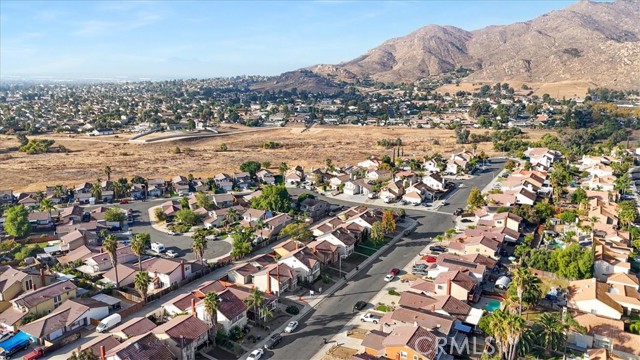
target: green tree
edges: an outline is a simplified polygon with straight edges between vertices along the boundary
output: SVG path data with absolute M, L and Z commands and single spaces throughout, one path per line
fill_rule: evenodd
M 281 234 L 285 236 L 289 236 L 293 240 L 305 243 L 307 243 L 313 239 L 313 234 L 304 223 L 290 223 L 282 229 Z
M 99 358 L 98 356 L 94 354 L 91 348 L 88 348 L 83 350 L 73 351 L 68 359 L 69 360 L 98 360 Z
M 222 152 L 226 152 L 228 150 L 228 146 L 224 143 L 220 145 L 220 151 Z
M 476 209 L 486 205 L 486 202 L 480 190 L 476 187 L 475 187 L 470 190 L 470 192 L 467 201 L 467 203 L 470 209 Z
M 107 178 L 107 181 L 110 181 L 110 177 L 112 173 L 112 171 L 111 167 L 107 165 L 108 166 L 105 166 L 103 170 Z
M 215 332 L 217 328 L 217 313 L 220 307 L 221 300 L 216 292 L 210 291 L 205 295 L 204 302 L 204 310 L 210 322 L 211 327 Z M 211 336 L 213 337 L 215 344 L 215 336 Z
M 97 181 L 92 184 L 91 191 L 92 197 L 95 198 L 96 201 L 100 201 L 102 197 L 102 193 L 101 182 L 99 178 Z
M 619 193 L 623 194 L 630 188 L 631 184 L 631 180 L 628 174 L 626 172 L 625 174 L 616 178 L 614 182 L 614 190 L 618 192 Z
M 196 204 L 201 207 L 205 209 L 209 210 L 213 208 L 213 204 L 211 200 L 205 193 L 201 192 L 197 192 L 195 195 L 196 199 Z
M 369 238 L 372 243 L 376 245 L 382 244 L 384 241 L 385 237 L 384 228 L 383 224 L 379 221 L 377 221 L 372 224 L 370 231 Z
M 261 169 L 261 165 L 260 162 L 255 161 L 251 160 L 253 161 L 248 161 L 241 164 L 240 166 L 240 170 L 244 172 L 248 172 L 253 179 L 255 177 L 257 172 Z
M 112 207 L 108 209 L 107 210 L 104 215 L 104 220 L 108 222 L 117 222 L 121 225 L 122 225 L 126 218 L 126 214 L 123 212 L 121 208 L 117 207 Z
M 572 329 L 583 334 L 585 329 L 575 322 L 568 312 L 565 316 L 564 321 L 560 313 L 544 313 L 537 319 L 535 321 L 531 328 L 532 333 L 535 334 L 537 344 L 543 348 L 545 353 L 545 358 L 549 358 L 550 352 L 553 350 L 557 351 L 558 350 L 565 345 L 568 331 Z
M 159 207 L 154 210 L 154 214 L 157 221 L 165 221 L 167 217 L 162 208 L 163 207 Z
M 245 303 L 248 307 L 253 309 L 254 317 L 254 321 L 259 322 L 261 319 L 261 310 L 263 306 L 266 301 L 266 299 L 262 292 L 256 287 L 254 287 L 249 295 L 245 300 Z
M 186 209 L 190 209 L 189 199 L 187 197 L 183 196 L 179 198 L 179 200 L 181 208 Z
M 138 256 L 139 271 L 142 271 L 141 264 L 141 255 L 144 254 L 146 248 L 150 246 L 151 239 L 150 234 L 146 233 L 136 233 L 133 237 L 130 246 L 134 254 Z
M 284 176 L 284 175 L 288 170 L 289 169 L 287 164 L 285 162 L 281 162 L 278 168 L 280 175 Z
M 140 293 L 140 295 L 143 299 L 144 303 L 148 302 L 147 301 L 147 296 L 149 284 L 151 283 L 151 279 L 147 271 L 143 271 L 141 270 L 136 273 L 134 277 L 134 286 L 136 290 Z
M 196 213 L 191 210 L 187 208 L 184 208 L 177 211 L 175 217 L 176 221 L 180 224 L 182 224 L 188 226 L 192 226 L 196 224 L 198 220 L 198 217 Z
M 580 204 L 588 199 L 587 194 L 585 190 L 581 188 L 577 188 L 572 195 L 572 202 L 575 204 Z
M 225 221 L 227 224 L 231 224 L 241 219 L 241 216 L 235 208 L 228 208 L 224 215 L 225 217 Z
M 510 172 L 514 170 L 517 165 L 516 164 L 513 160 L 508 160 L 505 164 L 505 169 Z
M 252 208 L 285 213 L 289 211 L 291 207 L 291 198 L 286 188 L 282 185 L 267 185 L 262 191 L 261 195 L 252 199 L 250 203 Z
M 40 201 L 40 210 L 46 212 L 48 212 L 49 215 L 51 215 L 51 211 L 55 209 L 54 203 L 49 199 L 42 199 L 44 200 Z
M 118 271 L 117 267 L 118 261 L 117 253 L 118 243 L 117 239 L 114 235 L 110 234 L 103 241 L 103 247 L 109 254 L 111 261 L 112 265 L 114 269 L 116 280 L 116 288 L 119 288 L 119 284 Z
M 9 208 L 5 211 L 4 216 L 5 216 L 4 229 L 8 234 L 13 236 L 17 238 L 21 238 L 27 236 L 31 231 L 31 225 L 28 218 L 28 212 L 23 205 L 18 205 Z
M 252 238 L 250 230 L 246 228 L 235 232 L 232 236 L 232 250 L 231 255 L 235 258 L 241 258 L 247 255 L 252 251 L 251 238 Z

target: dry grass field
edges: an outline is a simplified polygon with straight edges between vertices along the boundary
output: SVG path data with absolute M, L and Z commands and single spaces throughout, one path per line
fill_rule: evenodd
M 300 127 L 275 128 L 255 133 L 240 133 L 219 137 L 144 144 L 128 142 L 128 136 L 88 137 L 80 135 L 72 138 L 60 134 L 42 137 L 52 139 L 70 149 L 70 153 L 54 153 L 31 155 L 19 152 L 1 152 L 6 148 L 18 145 L 17 139 L 10 136 L 0 136 L 0 189 L 12 189 L 16 191 L 32 191 L 43 190 L 46 185 L 57 184 L 74 185 L 84 181 L 95 181 L 97 177 L 104 178 L 103 168 L 108 164 L 112 169 L 112 178 L 140 176 L 170 178 L 171 176 L 192 174 L 196 177 L 209 177 L 218 172 L 236 172 L 240 164 L 246 160 L 269 161 L 275 172 L 280 162 L 286 162 L 290 166 L 301 165 L 306 168 L 322 166 L 327 158 L 331 158 L 336 165 L 354 164 L 372 155 L 391 154 L 392 150 L 377 146 L 377 141 L 384 138 L 401 138 L 404 144 L 404 156 L 419 158 L 437 152 L 446 156 L 453 151 L 462 150 L 464 146 L 455 144 L 454 131 L 435 129 L 394 128 L 343 126 L 334 127 L 318 126 L 305 131 Z M 282 145 L 277 149 L 262 149 L 262 144 L 267 141 L 273 141 Z M 529 131 L 530 139 L 536 140 L 548 131 Z M 481 143 L 477 148 L 493 154 L 491 143 Z M 248 130 L 239 125 L 225 131 Z M 228 145 L 228 152 L 219 152 L 222 143 Z M 176 154 L 171 152 L 177 145 L 182 153 Z M 472 133 L 484 133 L 486 130 L 472 130 Z
M 541 97 L 546 93 L 554 98 L 561 99 L 564 97 L 568 98 L 583 98 L 586 94 L 588 88 L 596 88 L 597 84 L 581 81 L 569 81 L 550 83 L 533 83 L 517 81 L 507 81 L 516 91 L 516 93 L 525 94 L 529 91 L 521 90 L 521 86 L 525 84 L 537 95 Z M 439 92 L 443 93 L 447 92 L 452 93 L 462 90 L 472 92 L 477 92 L 483 84 L 493 85 L 496 83 L 481 82 L 471 83 L 465 82 L 457 86 L 454 84 L 447 84 L 438 88 Z

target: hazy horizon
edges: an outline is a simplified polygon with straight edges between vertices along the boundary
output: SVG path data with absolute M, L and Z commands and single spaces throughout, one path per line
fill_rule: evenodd
M 323 63 L 332 64 L 350 60 L 394 37 L 402 36 L 430 24 L 451 25 L 470 30 L 528 20 L 552 10 L 563 8 L 576 1 L 472 1 L 458 2 L 426 1 L 422 2 L 402 1 L 228 2 L 197 2 L 147 1 L 79 2 L 57 1 L 37 2 L 1 1 L 0 6 L 0 80 L 5 81 L 21 78 L 49 80 L 128 81 L 223 77 L 245 75 L 277 75 L 283 72 Z

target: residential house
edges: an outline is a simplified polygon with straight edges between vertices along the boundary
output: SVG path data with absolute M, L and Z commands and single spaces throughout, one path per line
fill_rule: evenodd
M 168 346 L 153 333 L 149 331 L 148 333 L 134 337 L 107 351 L 106 352 L 105 360 L 128 360 L 132 359 L 139 360 L 177 360 L 178 356 L 172 353 Z
M 608 283 L 599 282 L 594 278 L 588 279 L 571 281 L 568 288 L 567 304 L 569 308 L 572 308 L 583 312 L 597 315 L 613 319 L 620 319 L 624 312 L 623 306 L 613 299 L 610 295 Z
M 224 193 L 225 194 L 213 194 L 212 196 L 212 200 L 215 205 L 219 208 L 227 208 L 233 206 L 235 203 L 235 198 L 233 195 Z
M 300 205 L 300 210 L 305 213 L 308 213 L 310 218 L 316 221 L 326 216 L 329 212 L 330 208 L 330 204 L 324 200 L 320 200 L 309 198 L 305 198 Z
M 450 254 L 439 254 L 435 263 L 428 266 L 428 276 L 435 279 L 441 272 L 454 271 L 458 270 L 461 271 L 467 270 L 471 276 L 472 276 L 479 282 L 483 281 L 489 273 L 489 270 L 485 264 L 477 263 L 462 256 Z M 495 266 L 495 259 L 494 264 Z
M 613 251 L 608 245 L 600 243 L 596 241 L 594 244 L 594 277 L 602 281 L 605 281 L 609 275 L 616 274 L 629 274 L 631 269 L 631 264 L 628 262 L 629 254 L 623 252 L 620 253 Z
M 152 332 L 156 337 L 164 342 L 169 348 L 173 354 L 179 354 L 179 359 L 190 360 L 195 360 L 197 352 L 206 345 L 210 336 L 210 325 L 206 322 L 201 320 L 195 316 L 182 315 L 177 316 L 165 323 L 153 329 Z
M 378 182 L 383 182 L 391 180 L 393 176 L 392 172 L 388 170 L 384 170 L 376 169 L 377 170 L 373 170 L 369 171 L 366 175 L 366 178 L 371 181 Z
M 109 252 L 102 252 L 85 259 L 84 265 L 78 267 L 77 270 L 91 276 L 99 275 L 107 271 L 113 267 L 113 266 Z M 129 246 L 119 246 L 116 250 L 116 254 L 119 264 L 127 264 L 139 260 L 137 256 Z
M 245 190 L 254 185 L 253 181 L 251 178 L 250 174 L 247 172 L 241 172 L 239 173 L 235 173 L 234 176 L 234 180 L 235 184 L 239 189 L 244 190 Z
M 354 236 L 345 229 L 340 228 L 333 231 L 320 236 L 316 239 L 319 241 L 326 241 L 338 247 L 338 249 L 340 256 L 347 257 L 351 255 L 355 251 L 355 246 L 358 241 Z
M 402 307 L 414 309 L 418 310 L 422 309 L 449 316 L 456 318 L 462 322 L 473 326 L 477 325 L 483 315 L 483 310 L 472 307 L 465 302 L 450 295 L 436 296 L 429 296 L 410 291 L 406 291 L 401 293 L 398 303 Z
M 435 159 L 428 159 L 430 160 L 425 160 L 423 163 L 423 169 L 431 173 L 439 173 L 442 169 L 442 167 L 440 163 Z
M 320 262 L 322 266 L 328 266 L 337 263 L 339 259 L 340 254 L 338 246 L 331 243 L 331 242 L 324 240 L 315 240 L 307 244 L 307 248 L 312 252 L 316 259 Z
M 39 273 L 34 274 L 25 270 L 16 269 L 9 265 L 0 266 L 0 311 L 4 310 L 12 305 L 8 302 L 24 292 L 30 291 L 34 289 L 34 287 L 44 287 L 51 283 L 52 279 L 51 276 L 45 275 L 44 269 L 41 269 Z
M 387 186 L 383 188 L 380 194 L 380 198 L 388 202 L 390 201 L 394 201 L 400 198 L 404 195 L 404 188 L 401 181 L 390 181 Z
M 351 179 L 350 175 L 346 174 L 341 175 L 335 176 L 329 179 L 329 187 L 330 189 L 335 191 L 340 189 L 344 187 L 346 182 L 350 181 Z
M 437 191 L 445 191 L 446 189 L 446 180 L 442 178 L 439 174 L 435 173 L 431 173 L 431 174 L 424 175 L 422 178 L 422 182 L 429 187 Z
M 147 196 L 154 197 L 159 197 L 163 196 L 167 189 L 167 185 L 165 180 L 160 178 L 156 178 L 154 179 L 148 179 L 147 182 L 148 189 L 147 194 Z
M 542 147 L 535 148 L 530 148 L 524 151 L 524 156 L 529 159 L 529 161 L 532 165 L 532 167 L 537 169 L 544 170 L 551 168 L 554 162 L 561 159 L 561 153 L 557 151 Z
M 252 263 L 246 262 L 245 263 L 241 263 L 233 267 L 227 274 L 227 279 L 232 282 L 237 284 L 246 285 L 252 283 L 252 279 L 254 274 L 260 271 L 261 267 L 255 267 Z
M 469 270 L 453 270 L 439 273 L 434 280 L 418 280 L 411 286 L 410 291 L 418 292 L 431 296 L 439 296 L 450 295 L 461 301 L 472 301 L 477 300 L 477 297 L 482 291 L 477 278 L 470 274 Z
M 275 185 L 276 183 L 276 179 L 274 175 L 269 170 L 263 169 L 259 171 L 258 171 L 256 175 L 261 182 L 268 185 Z
M 226 216 L 227 212 L 232 209 L 238 214 L 243 214 L 246 210 L 244 207 L 237 205 L 231 207 L 209 211 L 208 216 L 203 220 L 203 224 L 205 228 L 210 229 L 215 227 L 219 227 L 223 225 L 227 222 Z
M 15 200 L 12 190 L 0 190 L 0 204 L 13 204 L 13 203 Z
M 438 338 L 435 334 L 420 326 L 412 325 L 396 326 L 390 334 L 375 330 L 367 334 L 363 340 L 362 344 L 365 349 L 365 353 L 373 356 L 391 359 L 412 360 L 436 360 L 440 358 L 442 349 L 438 344 Z
M 152 281 L 151 287 L 154 289 L 163 289 L 173 286 L 177 287 L 179 283 L 191 277 L 193 273 L 193 263 L 182 260 L 178 260 L 162 258 L 151 258 L 141 262 L 142 269 L 148 273 Z
M 22 318 L 29 314 L 44 314 L 49 313 L 61 305 L 62 303 L 71 298 L 75 298 L 77 286 L 67 279 L 66 281 L 59 282 L 39 288 L 33 284 L 34 291 L 25 292 L 11 300 L 12 307 L 4 311 L 0 316 L 0 321 L 5 327 L 14 328 L 22 323 Z
M 625 325 L 623 321 L 603 317 L 588 313 L 575 315 L 573 320 L 584 327 L 586 333 L 582 334 L 572 330 L 568 332 L 567 343 L 572 347 L 585 350 L 592 349 L 605 352 L 597 360 L 622 359 L 636 360 L 640 358 L 640 347 L 636 345 L 640 343 L 640 335 L 627 332 L 625 332 Z M 607 352 L 612 356 L 607 356 Z
M 52 342 L 72 332 L 77 332 L 81 328 L 91 324 L 91 320 L 101 320 L 109 315 L 109 308 L 107 304 L 90 298 L 77 298 L 65 301 L 60 307 L 48 314 L 27 324 L 20 326 L 20 330 L 39 340 L 39 344 L 44 344 L 44 341 Z
M 299 282 L 313 283 L 320 275 L 320 263 L 311 252 L 308 252 L 304 247 L 289 253 L 282 257 L 278 262 L 280 264 L 285 264 L 295 270 L 297 274 Z
M 363 179 L 357 179 L 355 180 L 350 180 L 345 183 L 343 190 L 344 194 L 353 195 L 361 194 L 367 196 L 370 194 L 375 192 L 373 186 Z
M 269 293 L 279 294 L 283 292 L 295 290 L 297 288 L 298 278 L 294 269 L 283 263 L 278 264 L 271 264 L 266 266 L 259 272 L 253 275 L 253 282 L 257 288 L 261 291 Z
M 500 242 L 492 238 L 482 235 L 477 236 L 457 238 L 459 239 L 450 242 L 448 247 L 451 254 L 465 255 L 472 254 L 481 254 L 496 259 L 500 259 L 499 251 L 501 246 Z

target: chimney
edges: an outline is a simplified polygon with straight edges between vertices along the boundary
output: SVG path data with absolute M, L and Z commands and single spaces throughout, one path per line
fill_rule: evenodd
M 271 294 L 272 293 L 271 288 L 271 274 L 269 270 L 267 273 L 267 287 L 266 292 L 267 294 Z
M 39 286 L 43 287 L 46 286 L 45 277 L 45 272 L 44 268 L 40 268 L 40 275 L 41 285 Z
M 450 279 L 448 279 L 447 282 L 447 295 L 451 295 L 452 280 Z
M 192 315 L 195 317 L 197 317 L 196 308 L 196 301 L 193 297 L 191 300 L 191 307 Z
M 103 345 L 101 346 L 100 347 L 100 360 L 106 360 L 106 353 L 105 346 Z
M 185 267 L 185 263 L 184 259 L 182 259 L 180 264 L 181 268 L 181 273 L 183 282 L 186 278 Z
M 279 268 L 279 264 L 276 265 L 277 275 L 277 280 L 278 290 L 280 286 L 280 277 Z
M 431 307 L 431 311 L 434 312 L 435 312 L 435 304 L 432 304 Z

